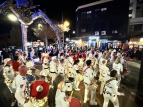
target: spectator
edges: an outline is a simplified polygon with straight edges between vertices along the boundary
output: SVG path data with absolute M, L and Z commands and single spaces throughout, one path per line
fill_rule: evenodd
M 3 55 L 3 60 L 7 58 L 7 54 L 5 50 L 5 49 L 4 47 L 1 54 Z
M 19 69 L 18 71 L 18 69 L 21 64 L 18 62 L 18 56 L 15 56 L 14 58 L 13 67 L 14 71 L 18 74 Z

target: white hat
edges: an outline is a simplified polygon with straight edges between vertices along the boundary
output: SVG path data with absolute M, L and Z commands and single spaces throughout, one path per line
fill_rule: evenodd
M 37 86 L 36 90 L 39 92 L 43 91 L 43 87 L 44 86 L 40 85 L 38 86 Z
M 53 55 L 52 60 L 56 59 L 56 56 L 54 56 Z
M 11 60 L 10 58 L 6 58 L 5 60 L 4 58 L 4 67 L 7 63 L 8 62 Z
M 92 57 L 92 54 L 90 52 L 89 57 Z

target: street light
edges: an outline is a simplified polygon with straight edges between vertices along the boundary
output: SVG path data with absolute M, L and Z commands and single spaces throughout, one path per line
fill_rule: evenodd
M 69 26 L 69 22 L 67 21 L 65 21 L 64 24 L 64 26 L 68 27 Z
M 17 21 L 17 17 L 14 15 L 13 14 L 9 14 L 8 17 L 11 21 Z
M 73 31 L 73 34 L 75 34 L 75 31 Z

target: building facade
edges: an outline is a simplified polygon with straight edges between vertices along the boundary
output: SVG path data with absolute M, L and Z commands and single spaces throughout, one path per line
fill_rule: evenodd
M 87 4 L 80 6 L 76 9 L 76 37 L 72 38 L 75 40 L 81 39 L 83 41 L 89 45 L 93 47 L 101 47 L 102 45 L 106 48 L 121 48 L 123 43 L 125 43 L 128 38 L 128 24 L 129 20 L 128 16 L 129 12 L 129 5 L 130 1 L 128 0 L 101 0 L 99 1 Z
M 142 48 L 143 46 L 143 0 L 130 0 L 129 15 L 130 20 L 129 21 L 129 34 L 130 38 L 129 47 L 132 48 Z

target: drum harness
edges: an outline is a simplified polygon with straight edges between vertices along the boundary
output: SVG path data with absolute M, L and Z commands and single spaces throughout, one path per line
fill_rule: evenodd
M 85 74 L 86 70 L 90 68 L 90 66 L 88 66 L 84 71 Z M 83 82 L 88 85 L 92 85 L 94 83 L 90 84 L 87 83 Z M 87 75 L 86 77 L 88 77 Z
M 106 90 L 105 86 L 106 84 L 112 82 L 110 81 L 116 80 L 116 78 L 112 78 L 107 81 L 106 82 L 104 86 L 104 87 L 103 93 L 106 94 L 104 93 L 111 95 L 109 96 L 115 97 L 117 95 L 110 93 L 110 92 Z M 113 87 L 108 87 L 111 88 Z

